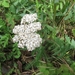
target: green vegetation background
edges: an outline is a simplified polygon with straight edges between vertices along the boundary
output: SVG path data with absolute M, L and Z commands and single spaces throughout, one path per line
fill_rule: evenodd
M 22 72 L 24 72 L 32 70 L 30 75 L 75 75 L 75 0 L 0 0 L 0 75 L 13 75 L 11 74 L 21 75 Z M 38 15 L 38 20 L 41 22 L 42 26 L 42 30 L 38 32 L 41 36 L 43 40 L 43 41 L 42 45 L 38 48 L 31 52 L 27 52 L 26 48 L 22 49 L 20 49 L 17 47 L 17 43 L 14 44 L 12 41 L 12 39 L 14 35 L 12 32 L 13 27 L 16 25 L 20 24 L 20 21 L 23 16 L 23 15 L 27 14 L 31 14 L 29 13 L 37 13 Z M 3 70 L 2 70 L 5 64 L 10 67 L 5 73 Z M 19 65 L 24 65 L 20 67 L 22 68 L 21 71 L 18 67 L 17 61 L 18 61 L 22 64 Z M 10 64 L 6 64 L 10 62 Z

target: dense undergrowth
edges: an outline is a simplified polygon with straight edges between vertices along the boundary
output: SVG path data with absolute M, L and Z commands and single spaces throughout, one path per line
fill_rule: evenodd
M 36 75 L 75 75 L 75 0 L 0 0 L 0 75 Z M 26 14 L 30 14 L 31 13 L 37 13 L 38 15 L 38 19 L 40 23 L 41 21 L 42 26 L 42 30 L 38 32 L 41 35 L 42 39 L 42 43 L 40 47 L 38 48 L 37 48 L 31 52 L 28 52 L 26 48 L 22 49 L 21 49 L 17 47 L 17 43 L 14 44 L 12 41 L 12 39 L 14 35 L 12 32 L 14 26 L 19 24 L 22 17 Z

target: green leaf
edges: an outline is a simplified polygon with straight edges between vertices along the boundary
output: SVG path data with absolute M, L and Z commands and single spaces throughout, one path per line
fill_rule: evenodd
M 18 51 L 14 52 L 14 56 L 15 58 L 19 58 L 21 54 L 20 50 L 16 50 Z
M 12 13 L 15 13 L 16 11 L 16 9 L 14 5 L 11 5 L 9 9 Z
M 8 44 L 9 36 L 9 34 L 5 34 L 4 36 L 1 36 L 0 41 L 0 45 L 2 45 L 4 49 Z
M 13 54 L 14 58 L 19 58 L 21 54 L 20 50 L 17 46 L 17 43 L 16 43 L 14 44 L 13 45 Z
M 41 71 L 42 75 L 49 75 L 49 70 L 46 69 L 46 66 L 41 66 L 40 69 L 40 73 Z
M 56 12 L 56 16 L 63 16 L 63 13 L 62 12 L 58 12 L 57 14 Z
M 72 11 L 70 11 L 66 17 L 63 19 L 66 20 L 71 19 L 73 14 L 72 15 Z
M 69 38 L 66 34 L 65 38 L 67 43 L 68 41 L 69 45 L 71 43 L 70 39 L 71 41 L 70 36 Z
M 7 14 L 6 12 L 6 19 L 9 25 L 11 25 L 12 28 L 15 24 L 15 20 L 14 22 L 15 15 L 12 14 L 8 12 Z
M 2 3 L 2 2 L 1 0 L 0 3 L 0 7 Z
M 55 31 L 55 30 L 52 26 L 46 25 L 47 29 L 49 29 L 51 31 Z
M 54 0 L 54 3 L 59 3 L 59 0 Z
M 71 66 L 74 70 L 75 72 L 75 62 L 73 62 Z
M 61 1 L 60 5 L 60 9 L 64 8 L 63 7 L 63 3 Z
M 9 7 L 9 2 L 7 0 L 3 0 L 2 5 L 4 7 Z
M 74 39 L 72 39 L 71 44 L 72 47 L 75 48 L 75 43 Z
M 3 33 L 7 32 L 7 27 L 5 22 L 1 17 L 0 19 L 0 32 L 4 32 Z
M 73 36 L 75 36 L 75 29 L 72 29 Z
M 2 19 L 1 17 L 0 20 L 0 28 L 2 28 L 5 24 L 5 23 Z

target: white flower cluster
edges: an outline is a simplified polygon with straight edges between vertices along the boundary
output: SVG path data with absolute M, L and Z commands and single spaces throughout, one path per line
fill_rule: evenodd
M 31 23 L 37 20 L 37 14 L 35 13 L 33 14 L 28 14 L 24 15 L 22 19 L 21 20 L 21 24 Z
M 39 22 L 35 22 L 37 19 L 37 14 L 36 13 L 34 14 L 28 14 L 24 15 L 22 19 L 21 20 L 21 25 L 18 25 L 14 27 L 13 32 L 15 35 L 13 38 L 13 42 L 16 43 L 14 42 L 18 42 L 18 47 L 20 48 L 24 48 L 26 46 L 28 51 L 32 51 L 33 50 L 37 47 L 39 47 L 42 42 L 42 39 L 39 34 L 35 33 L 39 30 L 41 30 L 41 23 Z

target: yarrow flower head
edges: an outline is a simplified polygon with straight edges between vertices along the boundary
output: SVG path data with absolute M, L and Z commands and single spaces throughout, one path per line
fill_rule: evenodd
M 36 22 L 37 18 L 37 14 L 35 13 L 33 14 L 27 14 L 22 17 L 21 21 L 21 25 L 18 25 L 13 28 L 13 32 L 15 35 L 13 38 L 13 42 L 16 43 L 14 42 L 18 42 L 18 47 L 20 48 L 24 48 L 26 46 L 28 51 L 31 51 L 38 47 L 39 47 L 42 42 L 42 39 L 39 34 L 35 33 L 39 30 L 41 30 L 41 23 L 40 22 Z
M 22 19 L 21 20 L 21 24 L 31 23 L 37 20 L 37 14 L 35 13 L 33 14 L 28 14 L 24 15 Z

